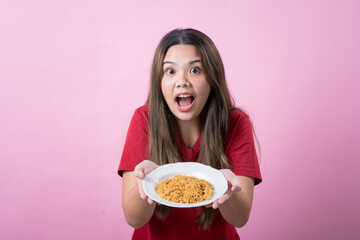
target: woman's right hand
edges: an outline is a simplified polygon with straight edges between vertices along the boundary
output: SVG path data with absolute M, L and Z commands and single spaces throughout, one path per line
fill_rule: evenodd
M 134 171 L 134 175 L 137 179 L 139 192 L 140 196 L 143 200 L 147 200 L 150 205 L 154 204 L 155 202 L 150 198 L 146 195 L 143 189 L 142 182 L 145 176 L 153 170 L 157 168 L 160 165 L 158 165 L 152 161 L 148 160 L 144 160 L 135 167 Z

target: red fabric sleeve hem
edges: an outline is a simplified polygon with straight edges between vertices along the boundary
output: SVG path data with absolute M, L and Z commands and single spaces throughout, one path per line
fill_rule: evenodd
M 118 172 L 117 172 L 120 177 L 122 177 L 123 173 L 123 172 L 128 171 L 134 171 L 134 169 L 120 169 L 122 170 L 118 170 Z
M 262 179 L 259 173 L 252 170 L 237 170 L 239 171 L 234 171 L 234 174 L 238 176 L 244 176 L 251 177 L 255 179 L 254 185 L 257 185 L 262 182 Z

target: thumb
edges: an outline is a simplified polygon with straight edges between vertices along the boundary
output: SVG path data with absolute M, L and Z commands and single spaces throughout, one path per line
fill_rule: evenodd
M 144 175 L 143 169 L 134 169 L 134 176 L 138 178 L 143 179 L 145 174 Z
M 237 192 L 241 191 L 242 187 L 241 189 L 241 184 L 237 177 L 233 177 L 235 178 L 232 178 L 230 182 L 231 186 L 231 191 L 233 192 Z

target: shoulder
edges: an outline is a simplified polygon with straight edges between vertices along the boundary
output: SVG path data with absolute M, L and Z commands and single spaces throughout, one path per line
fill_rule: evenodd
M 235 109 L 232 109 L 229 115 L 229 125 L 237 124 L 237 123 L 241 122 L 245 122 L 250 121 L 249 119 L 249 115 L 242 110 L 238 108 L 233 108 Z
M 139 107 L 136 109 L 135 110 L 131 120 L 131 126 L 136 127 L 141 127 L 146 130 L 148 129 L 148 106 L 146 105 Z
M 135 110 L 135 114 L 140 115 L 146 116 L 147 118 L 148 112 L 148 105 L 144 105 L 140 107 L 139 107 Z
M 148 116 L 148 105 L 144 105 L 142 106 L 137 108 L 134 113 L 133 115 L 133 119 L 142 120 L 144 121 L 145 119 L 147 122 Z
M 252 124 L 250 120 L 249 115 L 242 110 L 237 108 L 236 108 L 232 110 L 231 111 L 229 115 L 229 122 L 228 127 L 227 138 L 228 142 L 235 138 L 240 137 L 247 137 L 251 135 L 252 137 Z

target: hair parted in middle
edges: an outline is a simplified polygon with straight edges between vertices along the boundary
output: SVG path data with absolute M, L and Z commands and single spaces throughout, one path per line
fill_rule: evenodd
M 224 152 L 225 143 L 229 119 L 229 114 L 235 107 L 226 84 L 224 66 L 219 53 L 212 40 L 203 33 L 197 30 L 196 29 L 175 29 L 164 36 L 157 47 L 154 56 L 152 65 L 150 89 L 147 101 L 149 109 L 148 122 L 149 120 L 149 145 L 148 154 L 151 160 L 160 165 L 171 163 L 180 162 L 182 158 L 181 154 L 177 147 L 177 140 L 178 128 L 176 119 L 170 110 L 163 96 L 161 88 L 161 83 L 163 76 L 163 62 L 168 49 L 172 46 L 176 45 L 185 44 L 193 45 L 196 49 L 202 65 L 205 76 L 211 87 L 210 93 L 206 103 L 200 115 L 200 120 L 203 134 L 198 158 L 198 162 L 211 166 L 217 169 L 229 168 L 229 164 Z M 199 227 L 205 229 L 209 228 L 215 211 L 211 208 L 202 208 L 203 211 L 198 220 Z M 161 218 L 165 218 L 171 209 L 162 205 L 156 206 L 155 213 Z

